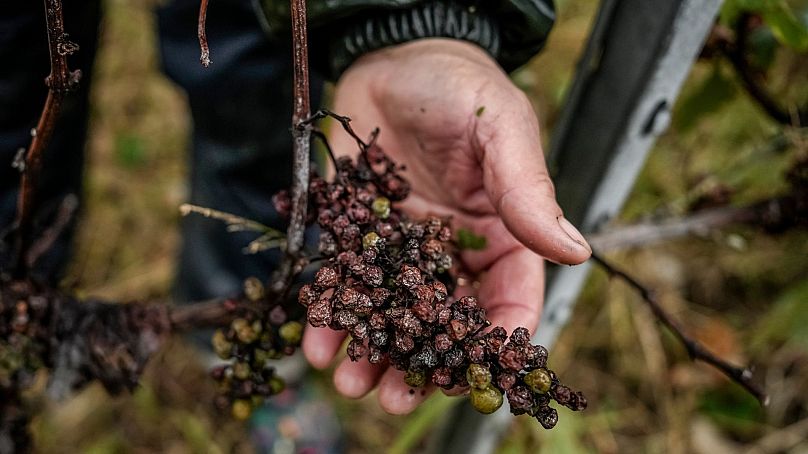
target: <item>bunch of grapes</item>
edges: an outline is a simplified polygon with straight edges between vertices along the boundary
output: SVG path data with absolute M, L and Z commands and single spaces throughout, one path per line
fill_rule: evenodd
M 242 306 L 242 313 L 231 322 L 228 328 L 215 331 L 212 340 L 214 351 L 220 358 L 229 362 L 212 369 L 211 374 L 218 385 L 218 395 L 215 403 L 222 410 L 229 408 L 233 416 L 240 420 L 246 420 L 251 414 L 253 409 L 263 403 L 265 399 L 282 391 L 285 386 L 283 381 L 268 364 L 269 360 L 278 359 L 294 353 L 302 338 L 303 326 L 299 321 L 289 319 L 287 312 L 281 305 L 275 305 L 268 309 L 259 308 L 259 306 Z M 264 287 L 257 278 L 248 278 L 244 283 L 244 298 L 251 303 L 263 302 L 265 298 Z M 231 307 L 235 310 L 237 306 L 235 301 L 229 301 Z
M 533 415 L 545 428 L 552 428 L 557 422 L 557 411 L 549 405 L 552 400 L 575 411 L 586 408 L 586 397 L 560 383 L 555 373 L 547 368 L 548 352 L 543 346 L 531 344 L 528 329 L 518 327 L 509 335 L 503 327 L 491 327 L 483 308 L 473 296 L 454 297 L 456 277 L 453 273 L 453 255 L 457 250 L 448 220 L 432 216 L 420 222 L 410 219 L 394 205 L 407 197 L 411 186 L 400 174 L 401 170 L 377 145 L 364 146 L 356 161 L 346 157 L 335 159 L 336 174 L 332 182 L 314 175 L 309 186 L 310 222 L 320 226 L 319 253 L 325 262 L 316 274 L 314 282 L 300 288 L 298 301 L 306 307 L 308 323 L 314 327 L 324 327 L 347 332 L 351 338 L 346 352 L 353 362 L 365 358 L 374 365 L 384 362 L 405 373 L 405 382 L 414 389 L 431 383 L 442 388 L 469 387 L 472 406 L 482 413 L 493 413 L 508 399 L 512 413 Z M 288 194 L 282 191 L 273 198 L 276 209 L 286 215 L 290 207 Z

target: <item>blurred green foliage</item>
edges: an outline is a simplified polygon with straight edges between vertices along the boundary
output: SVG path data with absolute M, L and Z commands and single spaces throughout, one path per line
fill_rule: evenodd
M 718 425 L 724 429 L 731 432 L 736 436 L 751 439 L 761 432 L 761 423 L 765 423 L 765 412 L 756 399 L 739 387 L 734 386 L 710 390 L 703 393 L 700 398 L 699 410 L 712 419 Z
M 686 133 L 697 124 L 701 116 L 715 112 L 733 99 L 737 91 L 736 86 L 731 78 L 726 76 L 720 64 L 714 64 L 711 72 L 701 83 L 679 102 L 674 121 L 675 126 L 681 133 Z
M 792 343 L 808 351 L 808 278 L 783 290 L 774 301 L 769 310 L 756 325 L 752 330 L 751 348 L 760 348 L 765 345 L 773 345 L 787 343 Z
M 725 24 L 733 24 L 742 13 L 752 13 L 759 14 L 770 29 L 777 40 L 781 43 L 799 52 L 808 50 L 808 30 L 805 12 L 805 2 L 799 1 L 789 3 L 784 0 L 726 0 L 721 12 L 721 21 Z
M 146 161 L 145 145 L 142 139 L 136 134 L 124 134 L 117 135 L 115 143 L 115 156 L 120 166 L 128 169 L 132 169 L 143 165 Z

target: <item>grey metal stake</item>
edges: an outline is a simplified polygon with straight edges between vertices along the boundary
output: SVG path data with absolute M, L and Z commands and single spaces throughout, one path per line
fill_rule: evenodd
M 669 125 L 671 108 L 713 24 L 723 0 L 604 0 L 583 57 L 579 64 L 576 78 L 553 138 L 549 160 L 557 190 L 558 198 L 567 218 L 587 232 L 593 232 L 616 215 L 624 203 L 656 139 Z M 430 443 L 430 451 L 438 453 L 486 454 L 494 451 L 502 435 L 512 421 L 506 405 L 491 416 L 478 415 L 466 401 L 454 407 Z M 589 264 L 552 270 L 541 325 L 533 340 L 550 348 L 569 318 L 590 269 Z

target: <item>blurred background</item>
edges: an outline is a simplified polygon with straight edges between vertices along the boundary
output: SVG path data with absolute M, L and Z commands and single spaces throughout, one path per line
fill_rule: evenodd
M 552 352 L 550 366 L 589 398 L 589 408 L 580 414 L 560 409 L 560 424 L 546 432 L 531 418 L 515 418 L 498 449 L 503 453 L 651 452 L 748 453 L 808 452 L 808 232 L 798 230 L 772 237 L 755 229 L 742 227 L 607 255 L 657 291 L 663 305 L 713 351 L 740 364 L 751 363 L 771 394 L 771 405 L 763 410 L 755 399 L 705 365 L 690 363 L 683 348 L 659 326 L 635 293 L 598 270 L 594 271 L 571 320 Z M 190 124 L 185 95 L 161 74 L 157 63 L 154 0 L 107 0 L 94 82 L 85 201 L 73 263 L 66 284 L 80 293 L 117 300 L 165 299 L 169 296 L 178 244 L 178 207 L 186 198 L 186 158 Z M 674 111 L 672 126 L 656 145 L 619 222 L 684 215 L 700 201 L 720 195 L 734 203 L 751 202 L 786 189 L 782 174 L 797 157 L 808 155 L 808 129 L 782 125 L 770 119 L 748 95 L 728 62 L 707 52 L 692 71 Z M 37 448 L 40 452 L 251 452 L 244 427 L 212 409 L 213 390 L 203 367 L 187 344 L 176 340 L 152 362 L 143 385 L 131 395 L 110 398 L 100 386 L 91 386 L 65 404 L 48 404 L 33 423 Z M 586 0 L 556 0 L 559 19 L 544 52 L 513 76 L 533 101 L 549 139 L 597 9 L 597 2 Z M 345 432 L 348 453 L 418 452 L 453 400 L 437 395 L 409 417 L 384 415 L 372 395 L 358 401 L 332 400 Z M 785 106 L 808 105 L 808 1 L 787 2 L 793 14 L 774 26 L 762 25 L 753 37 L 753 58 L 768 73 L 767 85 Z M 735 7 L 754 8 L 777 1 L 729 0 L 721 18 L 730 21 Z M 328 374 L 316 375 L 316 386 L 327 399 L 333 395 Z

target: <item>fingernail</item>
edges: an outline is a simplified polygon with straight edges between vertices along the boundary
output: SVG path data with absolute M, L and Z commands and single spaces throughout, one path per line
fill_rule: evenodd
M 567 219 L 562 216 L 558 217 L 558 222 L 562 230 L 576 243 L 580 245 L 585 248 L 588 252 L 592 252 L 591 248 L 584 237 L 577 228 L 572 225 Z

